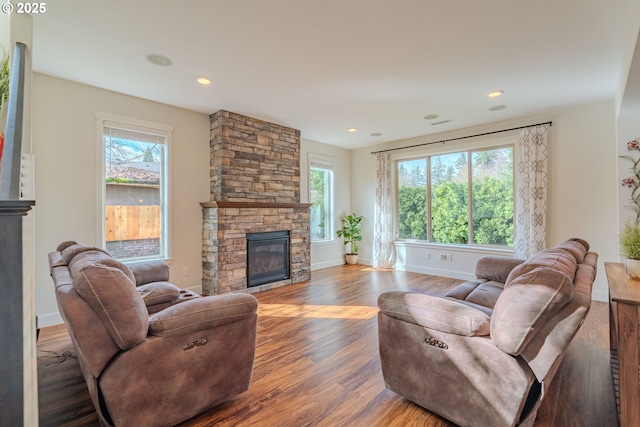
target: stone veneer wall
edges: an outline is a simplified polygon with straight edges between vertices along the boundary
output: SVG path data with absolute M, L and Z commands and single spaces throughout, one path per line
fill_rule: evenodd
M 266 202 L 277 202 L 300 203 L 300 134 L 298 130 L 222 110 L 210 115 L 211 123 L 210 143 L 211 153 L 211 201 Z
M 300 131 L 222 110 L 211 116 L 211 133 L 210 137 L 211 157 L 211 196 L 209 201 L 201 203 L 203 210 L 203 293 L 208 295 L 247 290 L 246 263 L 246 233 L 290 230 L 290 279 L 257 287 L 261 289 L 289 283 L 296 283 L 310 279 L 310 221 L 309 204 L 300 204 Z

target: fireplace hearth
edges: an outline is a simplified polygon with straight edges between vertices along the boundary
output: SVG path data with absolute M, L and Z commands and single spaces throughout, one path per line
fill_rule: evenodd
M 252 233 L 247 233 L 247 286 L 250 287 L 287 279 L 289 278 L 290 271 L 289 254 L 289 231 L 274 231 L 276 232 Z

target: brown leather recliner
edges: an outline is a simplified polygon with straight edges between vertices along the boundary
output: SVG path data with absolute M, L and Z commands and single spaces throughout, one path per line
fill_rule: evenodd
M 522 427 L 533 425 L 538 408 L 572 340 L 582 323 L 590 307 L 592 287 L 596 272 L 597 253 L 589 251 L 588 243 L 580 239 L 570 239 L 556 247 L 544 250 L 525 261 L 501 257 L 487 257 L 480 260 L 475 268 L 478 279 L 463 283 L 443 296 L 394 291 L 381 294 L 378 300 L 379 349 L 383 376 L 387 387 L 410 400 L 462 426 Z
M 191 418 L 248 389 L 252 377 L 256 340 L 258 300 L 250 294 L 236 294 L 202 297 L 168 284 L 169 270 L 164 261 L 150 261 L 126 265 L 114 259 L 104 250 L 66 241 L 49 255 L 50 271 L 55 284 L 58 307 L 67 327 L 101 425 L 106 426 L 172 426 Z

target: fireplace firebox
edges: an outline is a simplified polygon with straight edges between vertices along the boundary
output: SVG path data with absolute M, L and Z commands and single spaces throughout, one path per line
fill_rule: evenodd
M 290 266 L 289 231 L 278 231 L 274 232 L 246 233 L 247 245 L 247 286 L 251 287 L 282 280 L 288 279 L 290 275 Z

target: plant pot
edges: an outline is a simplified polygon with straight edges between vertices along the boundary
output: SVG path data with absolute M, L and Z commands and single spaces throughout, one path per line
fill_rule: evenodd
M 627 273 L 631 278 L 636 279 L 640 279 L 640 260 L 630 259 L 626 259 L 626 263 L 625 261 Z
M 357 264 L 358 256 L 357 254 L 346 254 L 345 257 L 346 263 L 350 265 L 352 265 Z

